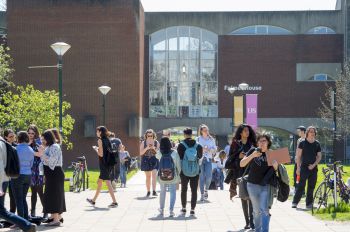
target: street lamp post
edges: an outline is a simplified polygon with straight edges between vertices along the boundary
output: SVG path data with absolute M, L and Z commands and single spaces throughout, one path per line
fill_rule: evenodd
M 337 110 L 336 101 L 336 88 L 334 88 L 331 93 L 331 108 L 333 111 L 333 121 L 334 125 L 333 130 L 333 160 L 334 166 L 333 164 L 334 176 L 334 195 L 335 207 L 336 209 L 338 205 L 337 202 L 337 193 L 336 189 L 337 183 L 337 173 L 335 161 L 336 161 L 335 148 L 336 150 L 336 132 L 337 128 L 336 115 L 336 108 Z
M 63 128 L 62 125 L 63 110 L 62 107 L 63 98 L 62 100 L 62 93 L 63 89 L 62 85 L 62 75 L 63 59 L 63 55 L 69 50 L 71 46 L 69 44 L 62 42 L 57 42 L 53 44 L 52 43 L 51 47 L 56 53 L 58 56 L 58 62 L 57 69 L 58 67 L 59 85 L 59 130 L 62 135 Z
M 106 97 L 107 93 L 112 89 L 108 86 L 105 85 L 101 86 L 98 88 L 101 93 L 102 93 L 103 97 L 103 106 L 102 104 L 103 110 L 103 126 L 106 126 L 106 107 L 105 105 L 106 101 Z

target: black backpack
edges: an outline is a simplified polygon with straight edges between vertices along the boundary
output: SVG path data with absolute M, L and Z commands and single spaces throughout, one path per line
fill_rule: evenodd
M 6 147 L 7 155 L 7 160 L 5 170 L 6 175 L 11 178 L 15 178 L 19 177 L 20 173 L 20 165 L 18 155 L 15 147 L 14 147 L 10 144 L 7 142 L 3 140 L 0 140 L 5 143 Z
M 290 186 L 282 181 L 281 178 L 276 178 L 278 179 L 277 184 L 278 184 L 277 199 L 278 201 L 283 202 L 287 201 L 287 200 L 289 196 L 290 190 Z
M 107 149 L 105 150 L 107 151 L 105 155 L 104 153 L 103 159 L 106 166 L 113 166 L 118 163 L 117 162 L 119 158 L 119 154 L 118 147 L 108 139 L 104 139 L 103 142 L 103 146 L 106 146 Z

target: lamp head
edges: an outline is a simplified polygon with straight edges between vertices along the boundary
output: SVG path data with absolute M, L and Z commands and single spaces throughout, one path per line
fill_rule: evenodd
M 100 92 L 104 95 L 108 95 L 106 94 L 112 89 L 108 86 L 102 85 L 104 86 L 101 86 L 98 88 Z
M 249 86 L 247 83 L 241 83 L 240 85 L 239 83 L 239 88 L 242 90 L 247 90 Z
M 51 47 L 56 53 L 57 55 L 62 56 L 70 49 L 71 45 L 68 44 L 63 42 L 57 42 L 53 44 L 52 43 Z

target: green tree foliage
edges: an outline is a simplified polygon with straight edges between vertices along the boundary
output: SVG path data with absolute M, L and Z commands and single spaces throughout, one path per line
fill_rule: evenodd
M 0 124 L 4 127 L 11 128 L 17 130 L 26 130 L 29 125 L 32 124 L 36 124 L 41 132 L 49 128 L 58 128 L 59 124 L 59 97 L 57 92 L 53 90 L 49 90 L 41 91 L 36 89 L 31 84 L 26 86 L 17 86 L 14 91 L 8 91 L 3 97 L 3 104 L 0 104 Z M 71 149 L 73 145 L 68 138 L 71 135 L 75 121 L 67 112 L 71 107 L 70 103 L 63 101 L 63 143 L 68 147 L 66 148 Z
M 335 86 L 336 92 L 336 108 L 337 130 L 337 135 L 350 135 L 350 75 L 350 64 L 345 64 L 342 71 L 338 75 L 335 81 L 334 87 L 327 87 L 325 97 L 321 102 L 322 106 L 319 110 L 319 114 L 323 120 L 331 124 L 333 123 L 333 114 L 334 110 L 331 107 L 332 95 L 332 91 Z M 339 139 L 342 136 L 338 136 Z
M 4 94 L 13 86 L 13 83 L 11 82 L 13 71 L 12 67 L 11 69 L 12 60 L 9 54 L 8 55 L 9 48 L 0 45 L 0 100 Z

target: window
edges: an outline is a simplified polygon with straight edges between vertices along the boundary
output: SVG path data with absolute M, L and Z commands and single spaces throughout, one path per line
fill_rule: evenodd
M 149 95 L 149 113 L 150 117 L 218 117 L 218 95 L 217 72 L 217 50 L 218 36 L 214 33 L 197 27 L 183 26 L 171 27 L 156 32 L 151 35 L 149 42 L 150 52 Z
M 322 26 L 317 26 L 319 27 L 310 28 L 312 29 L 308 30 L 307 34 L 336 34 L 334 30 L 328 27 Z
M 310 81 L 333 81 L 334 79 L 329 76 L 329 75 L 321 73 L 322 74 L 316 74 L 308 79 Z
M 280 27 L 268 25 L 254 25 L 252 26 L 244 27 L 231 32 L 231 35 L 284 35 L 293 34 L 292 32 L 286 29 Z

